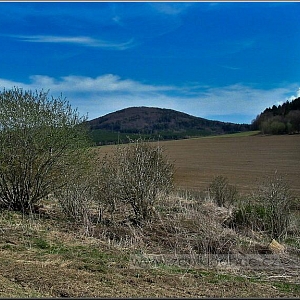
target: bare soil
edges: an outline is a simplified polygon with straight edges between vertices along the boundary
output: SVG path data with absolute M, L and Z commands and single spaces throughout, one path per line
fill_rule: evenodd
M 169 141 L 160 141 L 159 145 L 163 147 L 170 160 L 175 166 L 175 185 L 177 189 L 195 190 L 204 191 L 212 181 L 215 176 L 221 175 L 227 177 L 230 183 L 237 186 L 238 190 L 242 193 L 247 193 L 256 188 L 263 178 L 267 175 L 272 175 L 276 171 L 284 177 L 288 182 L 291 189 L 295 196 L 300 197 L 300 187 L 299 183 L 300 173 L 299 162 L 300 164 L 300 134 L 295 135 L 280 135 L 274 136 L 270 135 L 238 136 L 231 135 L 221 136 L 189 139 Z M 100 155 L 109 154 L 115 146 L 101 146 L 99 150 Z
M 257 188 L 258 184 L 266 175 L 270 175 L 277 171 L 280 174 L 287 180 L 292 191 L 296 196 L 300 197 L 300 187 L 299 183 L 300 173 L 299 162 L 300 164 L 300 135 L 292 135 L 272 136 L 256 135 L 256 136 L 200 138 L 195 139 L 159 142 L 165 149 L 171 161 L 173 160 L 176 168 L 175 181 L 177 187 L 185 189 L 203 190 L 206 189 L 214 177 L 220 175 L 227 177 L 231 184 L 235 184 L 240 192 L 248 193 L 253 189 Z

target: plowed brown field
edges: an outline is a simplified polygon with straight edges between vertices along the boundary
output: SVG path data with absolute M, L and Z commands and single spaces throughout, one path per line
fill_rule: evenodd
M 265 176 L 273 174 L 277 171 L 281 175 L 287 180 L 291 189 L 295 196 L 300 197 L 300 135 L 292 135 L 272 136 L 256 135 L 254 136 L 225 136 L 160 142 L 171 161 L 173 161 L 176 169 L 175 182 L 177 188 L 184 189 L 202 190 L 206 189 L 214 177 L 219 175 L 226 176 L 231 184 L 236 185 L 239 191 L 243 193 L 249 193 L 252 189 L 256 189 L 259 183 Z M 104 146 L 99 148 L 100 153 L 108 153 L 113 146 Z
M 260 180 L 264 178 L 266 175 L 270 175 L 277 171 L 281 175 L 287 180 L 293 193 L 300 197 L 300 135 L 267 136 L 259 135 L 254 136 L 203 138 L 184 140 L 161 142 L 171 160 L 175 160 L 176 171 L 175 180 L 177 187 L 188 189 L 197 189 L 202 190 L 206 188 L 215 176 L 222 175 L 227 177 L 230 183 L 236 185 L 240 192 L 248 192 L 252 189 L 256 188 Z

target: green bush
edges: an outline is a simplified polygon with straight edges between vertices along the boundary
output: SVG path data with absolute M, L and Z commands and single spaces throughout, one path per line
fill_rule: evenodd
M 266 227 L 267 221 L 268 211 L 266 207 L 263 205 L 258 203 L 254 203 L 253 201 L 244 199 L 244 200 L 240 202 L 237 209 L 233 212 L 233 216 L 231 221 L 231 225 L 233 225 L 236 227 L 243 227 L 241 228 L 247 227 L 253 229 L 251 230 L 259 231 L 263 231 L 267 230 L 267 225 Z
M 89 138 L 84 124 L 85 118 L 78 115 L 77 111 L 72 109 L 68 102 L 61 98 L 56 99 L 48 97 L 48 93 L 40 92 L 23 91 L 22 89 L 14 88 L 0 93 L 0 207 L 27 213 L 33 210 L 34 205 L 43 198 L 64 186 L 68 181 L 71 173 L 80 174 L 85 163 L 85 159 L 88 155 Z

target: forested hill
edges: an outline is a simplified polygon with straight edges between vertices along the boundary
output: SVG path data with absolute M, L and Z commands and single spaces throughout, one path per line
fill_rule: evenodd
M 186 138 L 194 136 L 203 136 L 238 132 L 245 131 L 250 129 L 250 125 L 246 124 L 236 124 L 209 120 L 173 110 L 150 107 L 129 107 L 92 120 L 88 122 L 95 141 L 99 144 L 108 143 L 113 143 L 117 139 L 125 137 L 129 135 L 142 135 L 150 138 L 171 139 L 175 139 Z
M 263 133 L 268 134 L 275 134 L 300 133 L 300 97 L 292 101 L 287 101 L 281 105 L 274 105 L 271 107 L 266 109 L 259 115 L 255 119 L 252 124 L 252 128 L 255 130 L 259 130 Z

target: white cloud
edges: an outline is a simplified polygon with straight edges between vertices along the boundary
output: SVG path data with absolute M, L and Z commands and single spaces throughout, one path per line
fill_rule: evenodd
M 25 36 L 10 36 L 24 42 L 43 43 L 64 43 L 75 44 L 83 46 L 100 48 L 118 50 L 125 50 L 134 47 L 136 44 L 133 38 L 125 42 L 115 42 L 102 40 L 89 37 L 85 36 L 59 36 L 37 35 Z
M 70 102 L 73 107 L 78 107 L 80 113 L 84 114 L 88 113 L 90 119 L 95 118 L 114 111 L 132 106 L 149 106 L 174 109 L 193 115 L 206 118 L 211 118 L 214 116 L 222 116 L 223 121 L 231 115 L 241 115 L 245 119 L 243 122 L 249 123 L 260 113 L 266 108 L 282 101 L 286 100 L 293 91 L 297 90 L 299 84 L 291 84 L 283 88 L 279 87 L 270 89 L 260 89 L 241 84 L 219 87 L 212 87 L 197 85 L 175 86 L 148 84 L 130 79 L 123 79 L 116 75 L 110 74 L 106 74 L 95 78 L 80 76 L 67 76 L 59 78 L 53 78 L 48 76 L 36 75 L 30 77 L 30 82 L 26 83 L 10 81 L 5 79 L 0 79 L 0 88 L 10 88 L 17 86 L 24 89 L 37 90 L 44 89 L 45 91 L 50 90 L 50 94 L 56 97 L 62 93 Z M 296 95 L 300 94 L 299 89 Z
M 188 109 L 192 112 L 193 106 L 195 111 L 201 111 L 204 116 L 217 115 L 228 115 L 239 114 L 244 116 L 248 116 L 248 120 L 245 122 L 249 122 L 266 108 L 271 106 L 279 101 L 283 101 L 295 86 L 293 85 L 284 88 L 262 89 L 255 88 L 241 84 L 233 85 L 222 87 L 213 87 L 205 89 L 201 95 L 199 95 L 198 101 L 193 102 Z
M 79 92 L 127 92 L 131 93 L 167 91 L 176 89 L 176 87 L 168 86 L 158 86 L 145 84 L 129 79 L 121 79 L 119 76 L 111 74 L 104 74 L 106 75 L 99 76 L 95 78 L 80 76 L 66 76 L 59 79 L 55 79 L 51 77 L 39 75 L 35 75 L 30 77 L 32 81 L 32 85 L 37 86 L 48 86 L 52 91 Z
M 295 99 L 300 97 L 300 89 L 299 87 L 296 93 L 296 97 L 295 95 L 290 96 L 288 99 L 285 100 L 291 101 L 295 100 Z

